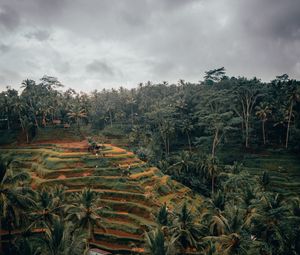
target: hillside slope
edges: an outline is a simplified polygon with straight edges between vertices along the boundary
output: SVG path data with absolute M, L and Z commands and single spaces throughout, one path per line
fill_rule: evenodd
M 13 167 L 17 170 L 26 170 L 32 177 L 31 186 L 36 189 L 43 186 L 63 185 L 67 187 L 67 192 L 79 192 L 85 187 L 89 187 L 100 194 L 100 200 L 101 206 L 106 205 L 109 209 L 104 210 L 103 217 L 105 229 L 95 229 L 95 235 L 96 241 L 91 245 L 116 254 L 138 254 L 143 252 L 144 231 L 155 225 L 155 216 L 160 206 L 166 202 L 170 210 L 174 210 L 186 200 L 194 211 L 201 201 L 201 197 L 193 195 L 190 189 L 177 182 L 173 181 L 169 176 L 163 175 L 159 169 L 149 166 L 144 162 L 140 160 L 132 153 L 110 144 L 105 144 L 99 155 L 88 152 L 88 144 L 86 140 L 72 142 L 70 134 L 65 134 L 70 131 L 60 131 L 67 136 L 69 141 L 46 140 L 43 133 L 43 139 L 37 139 L 32 144 L 13 147 L 0 148 L 1 156 L 14 159 Z

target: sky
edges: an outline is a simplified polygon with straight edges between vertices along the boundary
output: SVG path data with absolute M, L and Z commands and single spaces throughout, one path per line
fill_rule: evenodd
M 0 0 L 0 92 L 8 86 L 19 88 L 22 80 L 29 78 L 37 81 L 44 75 L 55 76 L 67 87 L 72 87 L 79 91 L 88 92 L 96 89 L 126 87 L 131 88 L 144 81 L 176 83 L 180 78 L 193 83 L 203 79 L 204 71 L 225 66 L 228 76 L 244 76 L 250 78 L 255 76 L 265 81 L 273 80 L 276 76 L 287 72 L 291 78 L 300 79 L 300 0 L 295 0 Z

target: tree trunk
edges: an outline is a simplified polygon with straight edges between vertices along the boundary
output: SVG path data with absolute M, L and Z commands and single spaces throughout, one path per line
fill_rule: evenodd
M 212 148 L 212 157 L 215 157 L 215 152 L 218 141 L 218 137 L 219 131 L 220 130 L 216 129 L 215 134 L 213 141 Z
M 133 110 L 133 106 L 131 103 L 131 120 L 132 124 L 131 122 L 132 126 L 133 128 L 134 120 Z
M 36 114 L 34 114 L 35 125 L 38 129 L 39 127 L 37 119 Z
M 113 124 L 112 119 L 112 115 L 111 111 L 109 111 L 110 121 L 110 122 L 111 128 Z
M 290 125 L 292 114 L 293 106 L 293 102 L 291 102 L 289 113 L 288 122 L 287 130 L 286 135 L 286 139 L 285 146 L 286 150 L 288 148 L 288 144 L 289 136 Z
M 188 141 L 189 149 L 190 153 L 192 151 L 191 142 L 189 132 L 188 131 L 186 132 Z
M 8 235 L 8 244 L 9 242 L 8 247 L 9 254 L 11 254 L 12 244 L 12 230 L 11 226 L 12 224 L 11 220 L 9 220 L 9 224 Z
M 164 143 L 165 151 L 166 155 L 168 155 L 168 150 L 167 137 L 166 136 L 162 134 L 162 138 Z
M 10 126 L 9 117 L 7 115 L 7 129 L 10 130 Z
M 248 148 L 249 146 L 249 124 L 247 119 L 247 122 L 245 124 L 245 147 Z
M 42 124 L 45 128 L 46 126 L 46 115 L 43 111 L 43 115 Z
M 26 141 L 28 145 L 29 142 L 29 137 L 28 130 L 25 131 L 26 135 Z
M 23 132 L 25 132 L 25 128 L 23 124 L 20 112 L 17 114 L 19 115 L 19 119 L 21 127 Z
M 263 141 L 264 146 L 266 143 L 265 129 L 265 120 L 263 120 L 262 123 L 262 127 Z
M 2 219 L 0 216 L 0 254 L 2 254 L 2 237 L 1 233 L 2 229 Z
M 215 177 L 216 176 L 212 175 L 211 186 L 212 184 L 212 196 L 214 193 L 214 189 L 215 181 Z

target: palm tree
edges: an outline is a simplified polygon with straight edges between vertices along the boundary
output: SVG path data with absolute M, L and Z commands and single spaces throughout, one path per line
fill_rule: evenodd
M 23 238 L 16 241 L 16 253 L 19 255 L 41 255 L 42 253 L 42 248 L 39 243 L 37 238 Z
M 265 124 L 266 123 L 268 119 L 268 114 L 269 116 L 272 112 L 268 105 L 261 103 L 260 105 L 256 107 L 256 116 L 261 120 L 262 124 L 262 129 L 263 143 L 265 146 L 266 142 Z
M 66 210 L 68 213 L 67 219 L 73 220 L 79 227 L 88 231 L 88 237 L 89 241 L 94 241 L 94 230 L 95 226 L 100 228 L 105 229 L 101 223 L 101 219 L 100 214 L 103 208 L 98 206 L 99 202 L 99 198 L 96 192 L 93 191 L 89 188 L 85 188 L 81 192 L 76 194 L 74 198 L 74 203 L 68 206 Z
M 217 211 L 215 210 L 223 211 L 225 208 L 226 201 L 226 197 L 225 193 L 219 190 L 216 193 L 212 194 L 211 198 L 204 201 L 202 206 L 200 207 L 203 208 L 203 207 L 205 208 L 212 211 Z
M 167 172 L 168 172 L 173 175 L 178 176 L 178 177 L 182 175 L 190 173 L 189 172 L 189 168 L 193 166 L 194 164 L 194 162 L 192 158 L 192 154 L 191 153 L 186 151 L 182 151 L 177 157 L 177 154 L 174 158 L 174 160 L 177 162 L 172 165 L 168 167 Z M 171 170 L 173 171 L 170 171 Z
M 14 227 L 19 226 L 20 222 L 25 215 L 24 213 L 27 209 L 35 204 L 33 197 L 33 191 L 28 187 L 24 185 L 24 181 L 29 180 L 29 174 L 24 172 L 19 172 L 15 174 L 12 170 L 8 168 L 9 164 L 6 164 L 0 161 L 0 233 L 2 228 L 2 222 L 5 218 L 6 225 L 8 229 L 9 241 L 11 243 L 11 233 Z M 0 235 L 0 253 L 2 250 L 1 233 Z
M 81 255 L 85 253 L 86 247 L 86 243 L 87 241 L 84 233 L 82 233 L 80 229 L 76 229 L 73 227 L 71 222 L 65 222 L 61 219 L 55 219 L 52 226 L 47 228 L 45 232 L 45 238 L 40 239 L 40 243 L 45 247 L 45 255 Z
M 55 188 L 51 188 L 45 187 L 38 191 L 36 197 L 36 207 L 30 215 L 32 218 L 32 223 L 29 228 L 31 228 L 34 226 L 38 226 L 43 228 L 49 226 L 51 226 L 55 218 L 58 218 L 58 216 L 63 216 L 63 208 L 65 207 L 64 202 L 65 201 L 64 194 L 64 189 L 58 186 L 53 187 Z
M 27 79 L 23 81 L 22 84 L 21 88 L 24 88 L 21 95 L 23 100 L 25 100 L 26 104 L 25 104 L 28 108 L 30 114 L 32 114 L 34 121 L 36 127 L 39 128 L 39 126 L 37 116 L 38 114 L 37 103 L 39 100 L 38 95 L 39 97 L 38 84 L 37 86 L 34 80 Z
M 215 180 L 219 172 L 218 162 L 217 158 L 210 155 L 209 154 L 203 162 L 201 168 L 204 173 L 205 176 L 211 179 L 211 193 L 214 194 Z
M 289 104 L 288 111 L 287 124 L 286 139 L 285 148 L 288 148 L 289 135 L 291 122 L 292 117 L 293 113 L 293 108 L 295 103 L 300 101 L 300 90 L 299 86 L 295 85 L 292 90 L 288 97 Z
M 194 127 L 189 119 L 187 119 L 183 121 L 180 128 L 182 132 L 182 133 L 186 134 L 186 135 L 188 142 L 189 149 L 190 153 L 192 151 L 191 140 L 190 134 L 191 132 L 194 128 Z
M 223 212 L 217 211 L 211 216 L 211 218 L 209 224 L 209 233 L 210 231 L 211 235 L 215 235 L 217 236 L 222 235 L 227 231 L 229 226 L 228 225 L 228 221 L 222 213 Z
M 157 222 L 162 226 L 168 226 L 169 224 L 169 214 L 166 203 L 164 203 L 164 204 L 160 209 L 156 218 L 157 218 Z
M 205 255 L 218 255 L 216 248 L 216 247 L 215 243 L 210 240 L 207 241 L 203 242 L 202 243 L 201 245 L 203 253 Z
M 217 250 L 221 253 L 226 255 L 241 254 L 253 254 L 251 253 L 254 248 L 256 244 L 255 240 L 251 239 L 251 237 L 247 231 L 246 226 L 244 220 L 244 210 L 237 207 L 229 203 L 226 207 L 224 214 L 225 214 L 222 221 L 226 223 L 226 228 L 216 236 L 208 236 L 203 239 L 206 240 L 211 241 L 216 244 Z M 257 254 L 257 249 L 256 251 L 254 254 Z
M 285 202 L 285 199 L 281 197 L 277 194 L 271 193 L 266 193 L 262 195 L 261 199 L 257 200 L 255 207 L 257 208 L 257 212 L 256 216 L 252 220 L 252 228 L 251 232 L 258 238 L 263 239 L 271 250 L 273 254 L 282 254 L 285 250 L 289 249 L 289 244 L 285 242 L 286 231 L 289 227 L 288 216 L 290 215 L 288 207 Z
M 176 214 L 172 224 L 171 231 L 174 235 L 176 239 L 177 239 L 184 250 L 188 248 L 193 248 L 197 247 L 197 243 L 202 236 L 203 234 L 204 227 L 198 223 L 196 222 L 195 217 L 192 213 L 187 207 L 187 203 L 184 203 L 180 210 Z
M 147 254 L 154 255 L 175 255 L 175 247 L 176 237 L 175 239 L 173 235 L 168 241 L 166 238 L 161 228 L 159 227 L 154 230 L 145 233 L 146 249 Z
M 69 119 L 73 119 L 76 122 L 78 130 L 80 129 L 80 120 L 88 117 L 87 116 L 87 115 L 85 110 L 81 108 L 77 105 L 76 104 L 67 115 L 68 115 Z

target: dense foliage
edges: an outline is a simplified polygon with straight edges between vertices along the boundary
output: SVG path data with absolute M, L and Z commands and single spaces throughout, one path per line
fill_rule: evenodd
M 126 138 L 126 142 L 144 160 L 159 167 L 163 172 L 170 175 L 204 197 L 203 202 L 196 210 L 201 212 L 199 217 L 184 205 L 176 211 L 170 212 L 165 204 L 157 215 L 158 227 L 148 232 L 145 237 L 147 250 L 150 254 L 160 255 L 182 253 L 198 250 L 205 254 L 300 254 L 300 202 L 298 194 L 287 197 L 272 190 L 267 171 L 258 176 L 251 175 L 237 162 L 235 157 L 219 160 L 218 155 L 225 149 L 229 151 L 261 152 L 269 149 L 297 154 L 300 150 L 300 82 L 283 75 L 266 84 L 256 78 L 226 77 L 224 68 L 207 71 L 204 80 L 196 84 L 181 80 L 176 84 L 161 83 L 156 85 L 148 82 L 133 89 L 127 89 L 94 91 L 90 94 L 78 93 L 71 89 L 62 92 L 62 85 L 56 78 L 44 76 L 38 84 L 32 80 L 23 81 L 21 94 L 10 88 L 0 94 L 0 123 L 2 129 L 21 130 L 24 141 L 29 142 L 39 130 L 50 124 L 74 125 L 78 130 L 91 132 L 113 138 Z M 88 239 L 93 239 L 93 227 L 100 224 L 99 209 L 93 206 L 93 201 L 98 197 L 88 189 L 73 197 L 67 196 L 62 189 L 45 190 L 35 193 L 23 183 L 26 179 L 26 174 L 22 173 L 15 175 L 2 166 L 0 189 L 1 208 L 0 215 L 7 225 L 3 227 L 8 230 L 9 242 L 14 242 L 15 251 L 27 249 L 29 254 L 40 254 L 36 247 L 42 247 L 50 254 L 82 254 Z M 42 237 L 27 237 L 25 231 L 22 238 L 12 238 L 12 230 L 23 228 L 44 228 L 46 234 Z M 85 230 L 85 236 L 75 230 L 71 222 L 76 222 L 77 227 Z M 20 217 L 23 212 L 29 212 L 26 217 Z
M 56 78 L 44 76 L 38 84 L 32 80 L 26 80 L 22 82 L 22 90 L 20 94 L 15 90 L 8 88 L 0 94 L 1 124 L 2 129 L 21 129 L 30 136 L 34 135 L 33 129 L 45 127 L 49 122 L 61 121 L 63 123 L 89 124 L 95 130 L 104 130 L 106 134 L 118 135 L 129 134 L 129 139 L 147 159 L 155 161 L 166 157 L 173 151 L 179 148 L 186 148 L 191 151 L 195 146 L 210 152 L 214 156 L 221 146 L 235 146 L 248 148 L 267 147 L 282 147 L 293 150 L 299 150 L 299 128 L 300 86 L 298 81 L 289 79 L 287 75 L 283 75 L 268 83 L 264 83 L 256 78 L 251 79 L 230 77 L 225 76 L 223 69 L 208 72 L 204 81 L 198 84 L 194 84 L 180 80 L 178 84 L 169 84 L 165 82 L 158 84 L 147 83 L 139 84 L 138 88 L 127 89 L 94 91 L 90 94 L 78 93 L 71 89 L 64 91 L 58 90 L 63 86 Z

